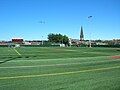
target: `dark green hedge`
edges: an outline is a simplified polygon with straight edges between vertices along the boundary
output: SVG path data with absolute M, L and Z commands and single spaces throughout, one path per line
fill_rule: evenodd
M 8 47 L 8 45 L 0 45 L 0 47 Z

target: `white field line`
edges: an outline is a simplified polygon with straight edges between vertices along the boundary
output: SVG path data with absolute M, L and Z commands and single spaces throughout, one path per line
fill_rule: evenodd
M 65 72 L 61 73 L 57 73 L 45 74 L 29 75 L 20 76 L 6 77 L 0 77 L 0 80 L 13 79 L 25 78 L 29 78 L 40 77 L 55 76 L 62 75 L 67 75 L 81 73 L 89 72 L 98 71 L 107 70 L 120 68 L 120 66 L 116 66 L 114 67 L 101 68 L 93 69 L 83 70 L 77 71 Z
M 23 60 L 25 59 L 19 60 L 14 60 L 10 62 L 19 62 L 24 61 L 22 62 L 27 61 L 56 61 L 61 60 L 59 61 L 64 60 L 74 60 L 72 59 L 76 60 L 80 59 L 78 60 L 84 60 L 88 59 L 91 60 L 89 59 L 102 58 L 109 58 L 111 56 L 99 56 L 95 57 L 84 57 L 72 58 L 63 58 L 51 59 L 40 59 L 28 60 Z
M 78 50 L 74 50 L 62 49 L 55 49 L 58 51 L 76 51 Z
M 76 51 L 78 50 L 63 50 L 59 49 L 59 50 L 57 48 L 57 51 Z M 37 52 L 42 52 L 40 53 L 45 52 L 47 51 L 45 51 L 34 51 Z M 56 50 L 55 49 L 55 51 L 56 51 Z
M 41 67 L 48 67 L 57 66 L 61 66 L 74 65 L 87 64 L 94 63 L 98 64 L 97 63 L 107 62 L 120 61 L 120 60 L 113 60 L 107 61 L 109 60 L 103 60 L 105 61 L 101 61 L 97 62 L 99 61 L 95 62 L 97 61 L 87 62 L 76 63 L 72 63 L 58 64 L 53 64 L 41 65 L 27 66 L 16 66 L 4 67 L 0 67 L 0 69 L 3 68 L 10 68 L 8 69 L 13 68 L 28 68 Z
M 3 85 L 0 85 L 0 87 L 5 87 L 5 86 L 14 86 L 14 85 L 18 85 L 17 83 L 11 84 L 10 82 L 9 84 L 3 84 Z M 19 85 L 20 85 L 20 84 Z
M 21 56 L 21 55 L 14 47 L 13 49 L 17 54 Z
M 97 80 L 94 82 L 100 82 L 108 80 L 117 79 L 119 79 L 120 77 L 109 77 L 111 78 L 107 77 L 107 79 L 102 79 L 104 80 L 99 79 L 101 80 Z M 0 86 L 1 87 L 12 86 L 19 85 L 21 84 L 16 83 L 12 84 L 10 83 L 8 84 L 4 84 Z

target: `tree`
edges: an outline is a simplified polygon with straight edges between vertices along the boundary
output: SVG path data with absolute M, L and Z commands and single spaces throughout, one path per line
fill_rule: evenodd
M 48 36 L 48 40 L 53 43 L 62 43 L 66 45 L 69 43 L 69 40 L 67 36 L 65 34 L 64 36 L 61 34 L 56 34 L 50 33 Z
M 63 42 L 65 45 L 69 44 L 69 39 L 65 34 L 63 37 Z

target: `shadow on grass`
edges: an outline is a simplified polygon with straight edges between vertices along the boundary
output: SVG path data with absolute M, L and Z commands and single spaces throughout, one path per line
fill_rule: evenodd
M 116 50 L 119 51 L 120 51 L 120 49 Z
M 8 59 L 0 62 L 0 64 L 2 64 L 15 59 L 20 58 L 18 57 L 15 57 Z
M 20 58 L 27 58 L 25 59 L 29 58 L 28 59 L 31 57 L 34 58 L 38 56 L 19 56 L 17 57 L 8 57 L 9 59 L 2 61 L 0 61 L 0 64 L 6 63 L 6 62 L 14 60 Z M 2 59 L 6 59 L 4 58 L 6 57 L 2 58 Z

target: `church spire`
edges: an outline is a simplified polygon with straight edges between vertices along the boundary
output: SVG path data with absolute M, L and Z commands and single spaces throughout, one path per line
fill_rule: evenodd
M 84 39 L 83 31 L 83 27 L 81 26 L 80 38 L 80 41 L 83 41 Z

